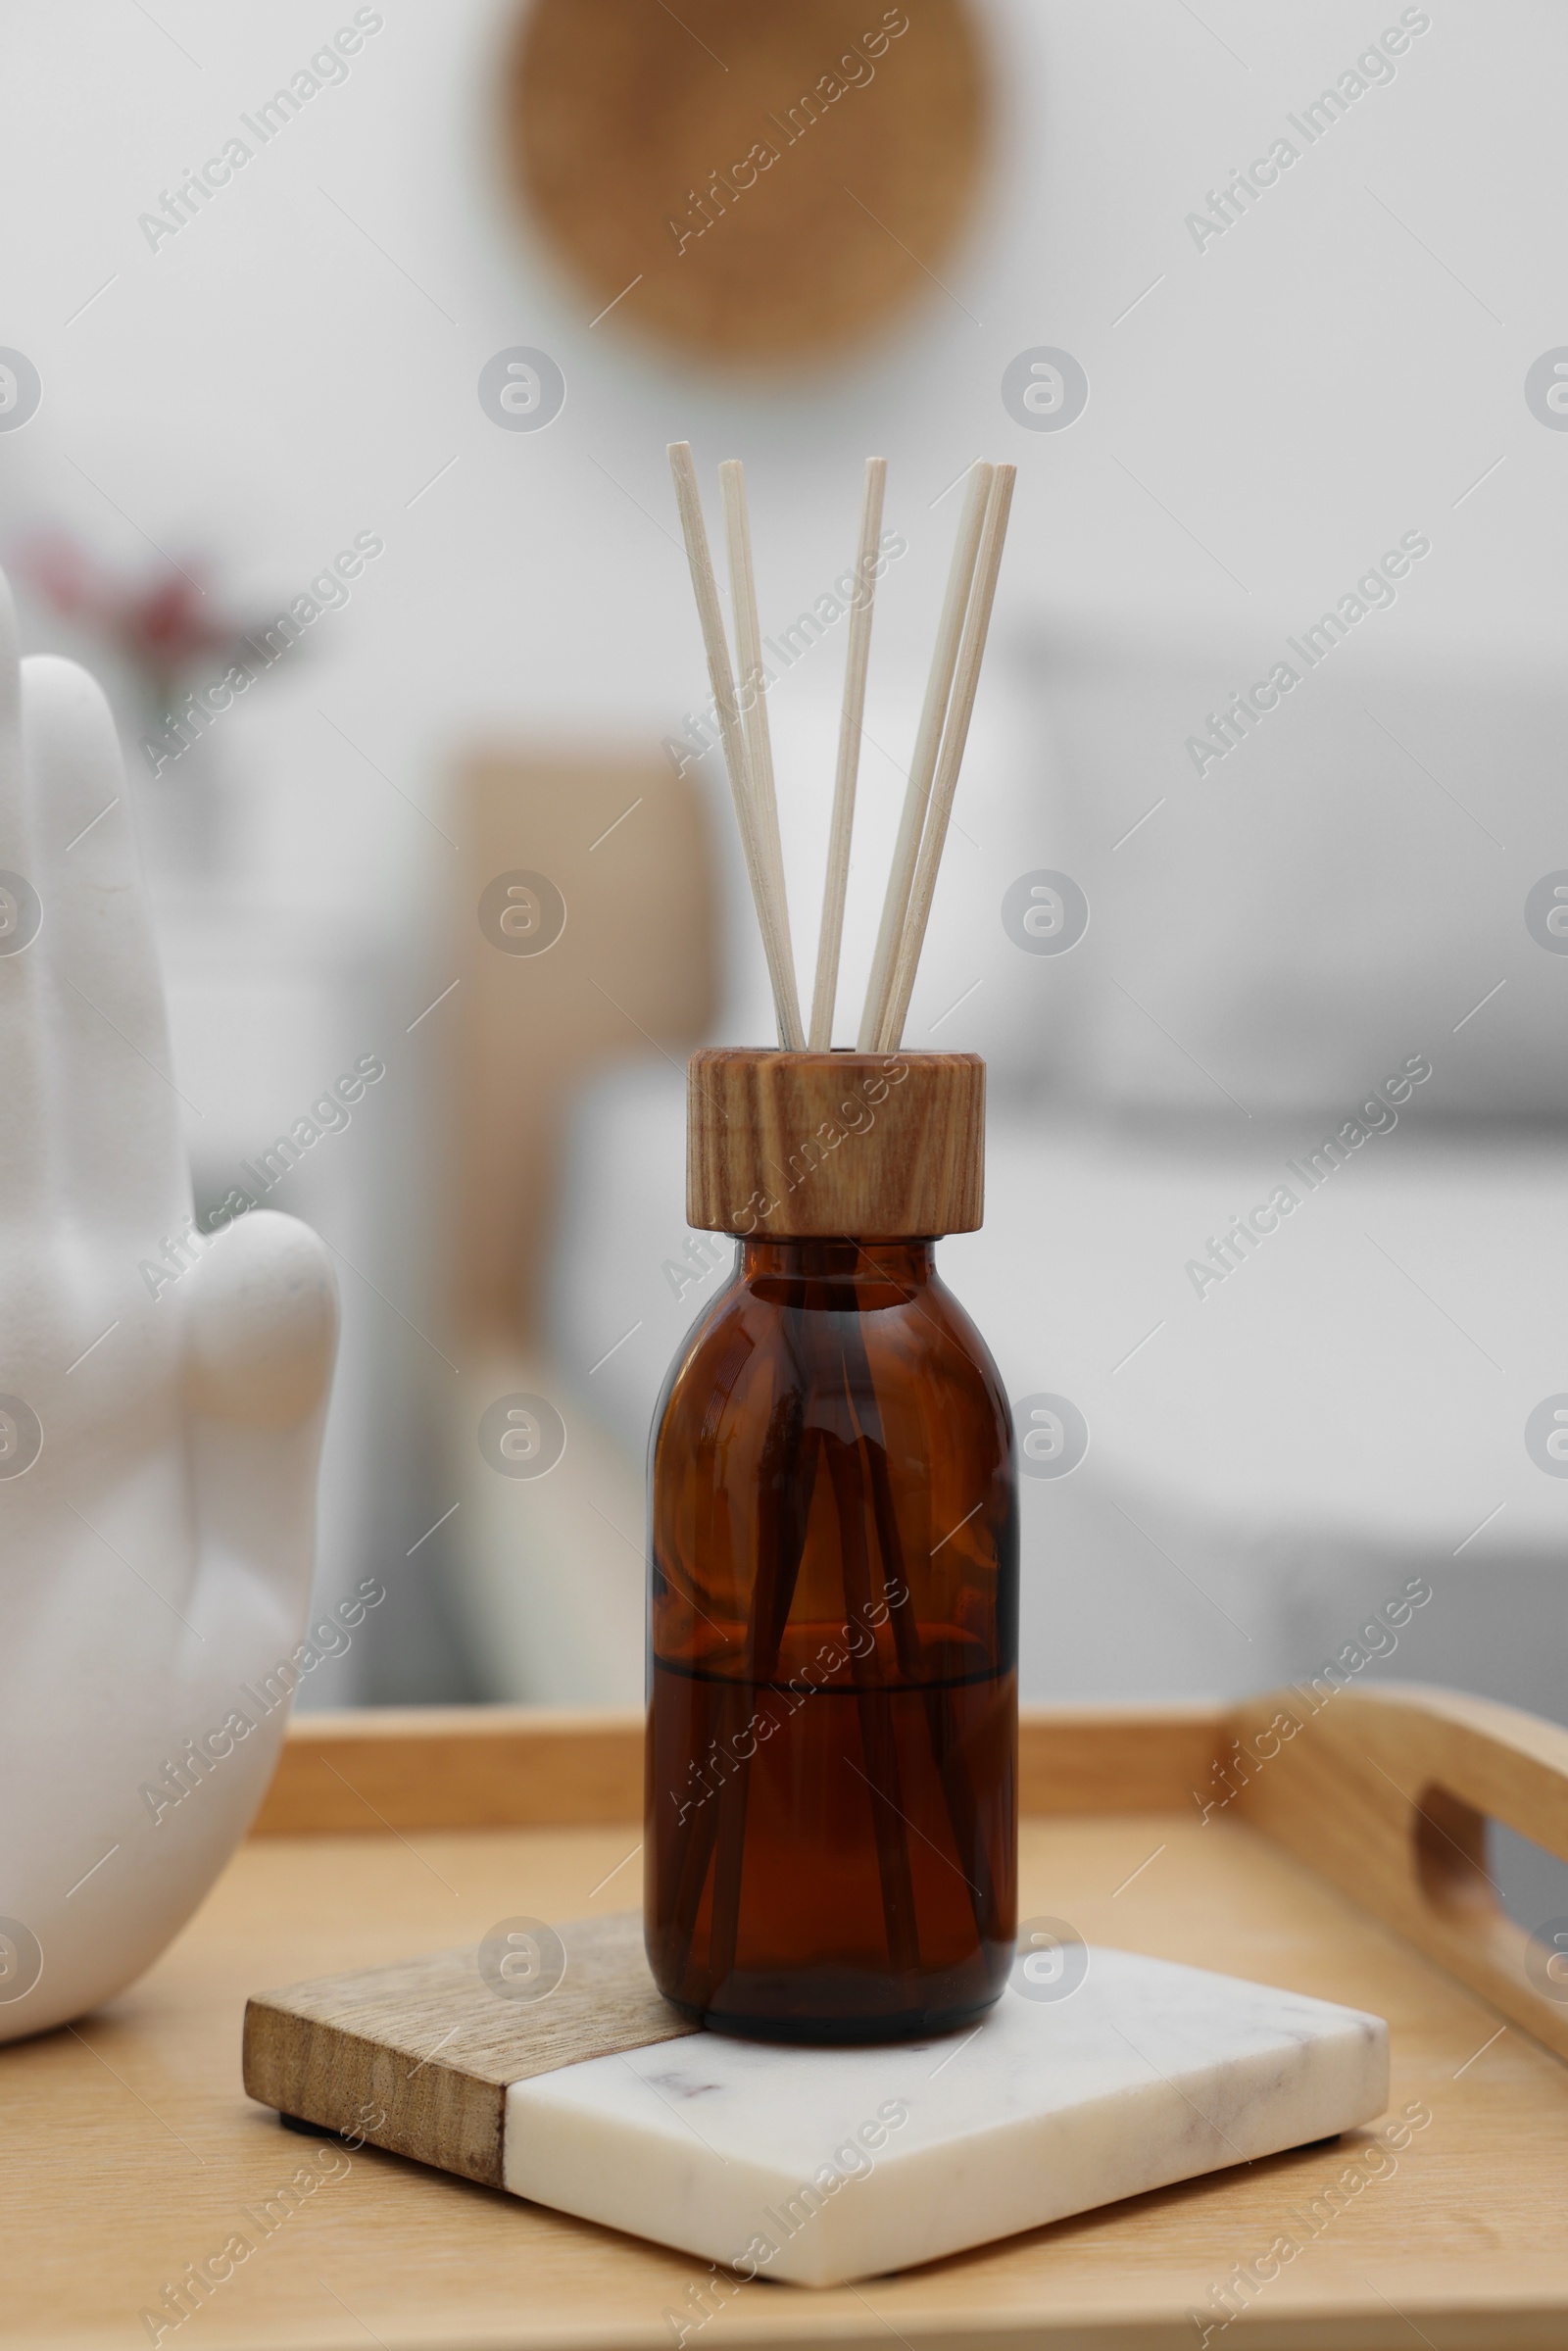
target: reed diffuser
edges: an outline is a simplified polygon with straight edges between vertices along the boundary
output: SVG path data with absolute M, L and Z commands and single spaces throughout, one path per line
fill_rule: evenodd
M 1011 1960 L 1016 1905 L 1016 1503 L 1009 1407 L 985 1343 L 935 1272 L 934 1240 L 982 1221 L 985 1066 L 975 1054 L 904 1053 L 902 1039 L 972 710 L 1005 533 L 1014 468 L 976 465 L 962 513 L 856 1051 L 831 1048 L 886 464 L 867 463 L 810 1029 L 802 1021 L 790 937 L 742 466 L 720 468 L 741 687 L 738 692 L 688 444 L 669 451 L 731 788 L 774 997 L 778 1049 L 700 1051 L 689 1064 L 688 1221 L 740 1240 L 736 1277 L 682 1344 L 656 1415 L 651 1460 L 651 1573 L 645 1925 L 652 1973 L 665 1996 L 709 2026 L 777 2039 L 866 2041 L 954 2029 L 997 1999 Z

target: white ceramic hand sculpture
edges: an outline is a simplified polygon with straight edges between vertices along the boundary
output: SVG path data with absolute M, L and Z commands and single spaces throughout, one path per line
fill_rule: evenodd
M 287 1707 L 256 1687 L 300 1641 L 312 1580 L 316 1477 L 337 1325 L 336 1288 L 323 1245 L 298 1221 L 262 1211 L 240 1217 L 155 1297 L 137 1269 L 188 1227 L 192 1199 L 168 1053 L 162 987 L 120 751 L 106 701 L 87 673 L 54 658 L 18 662 L 14 613 L 0 578 L 0 2042 L 75 2017 L 137 1976 L 190 1915 L 247 1827 L 272 1772 Z

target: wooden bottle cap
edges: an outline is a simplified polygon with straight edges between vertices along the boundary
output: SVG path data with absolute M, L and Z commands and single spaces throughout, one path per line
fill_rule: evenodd
M 928 1237 L 979 1229 L 983 1213 L 985 1063 L 976 1053 L 801 1052 L 750 1049 L 703 1049 L 689 1061 L 687 1213 L 691 1226 L 758 1239 L 822 1238 L 890 1239 Z

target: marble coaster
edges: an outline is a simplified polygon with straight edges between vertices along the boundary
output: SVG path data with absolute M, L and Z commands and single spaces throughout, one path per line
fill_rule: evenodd
M 1379 2116 L 1388 2101 L 1387 2025 L 1375 2016 L 1117 1949 L 1090 1948 L 1086 1976 L 1068 1995 L 1035 1999 L 1011 1985 L 978 2028 L 956 2036 L 869 2049 L 792 2049 L 706 2033 L 564 2066 L 509 2086 L 505 2106 L 503 2183 L 519 2196 L 677 2248 L 737 2272 L 825 2287 L 906 2268 L 1157 2187 L 1335 2134 Z
M 695 2255 L 734 2273 L 825 2286 L 904 2269 L 1156 2187 L 1333 2135 L 1381 2114 L 1388 2095 L 1387 2027 L 1379 2018 L 1298 1995 L 1122 1951 L 1072 1945 L 1064 1970 L 1033 1983 L 1021 1962 L 996 2007 L 968 2033 L 872 2048 L 793 2048 L 702 2032 L 659 1996 L 648 1971 L 635 1911 L 552 1928 L 527 1919 L 502 1923 L 485 1944 L 301 1984 L 248 2001 L 242 2048 L 246 2090 L 284 2116 Z

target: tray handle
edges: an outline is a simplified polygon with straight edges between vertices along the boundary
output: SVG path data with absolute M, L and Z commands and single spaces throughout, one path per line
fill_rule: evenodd
M 1504 1913 L 1487 1870 L 1486 1823 L 1493 1818 L 1568 1863 L 1568 1730 L 1492 1701 L 1424 1686 L 1340 1687 L 1319 1682 L 1249 1700 L 1232 1716 L 1210 1789 L 1199 1798 L 1254 1824 L 1404 1935 L 1558 2055 L 1568 2060 L 1568 1955 L 1546 1968 L 1549 1952 Z

